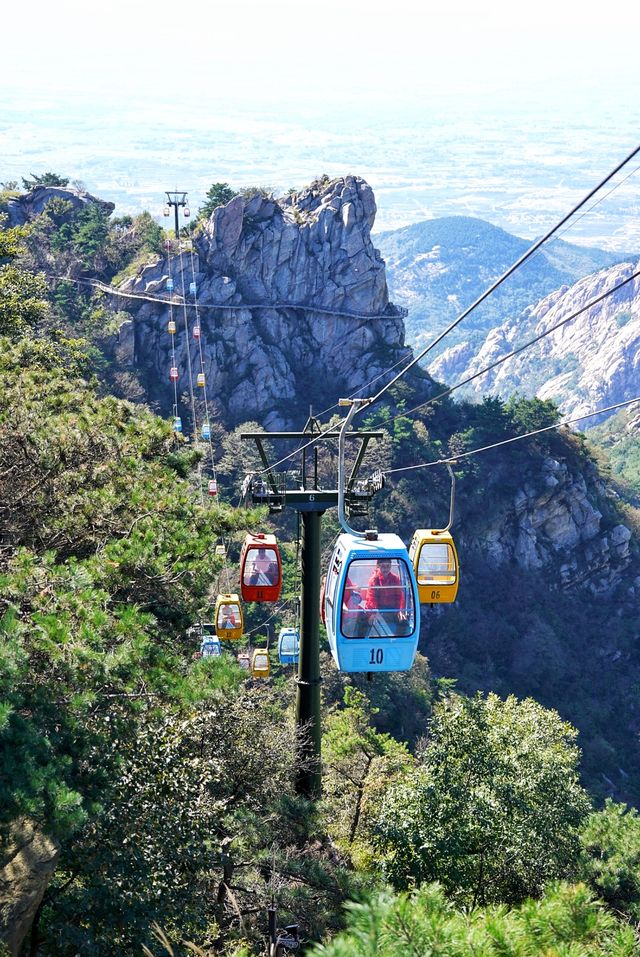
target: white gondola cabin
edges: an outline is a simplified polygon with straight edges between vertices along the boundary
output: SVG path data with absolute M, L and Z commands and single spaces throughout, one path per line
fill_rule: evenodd
M 207 489 L 209 496 L 217 496 L 218 490 L 217 483 L 217 479 L 209 479 Z
M 242 652 L 237 655 L 237 661 L 239 665 L 243 670 L 250 671 L 251 669 L 251 656 L 247 653 Z
M 297 664 L 299 659 L 299 653 L 300 637 L 298 629 L 290 627 L 286 627 L 280 630 L 278 645 L 278 657 L 281 664 L 288 665 Z
M 414 534 L 409 551 L 409 555 L 412 561 L 418 585 L 419 598 L 422 603 L 450 603 L 456 600 L 459 582 L 459 561 L 453 538 L 448 530 L 419 529 Z
M 180 416 L 174 416 L 173 423 L 173 429 L 175 433 L 180 434 L 183 432 L 182 420 Z
M 215 609 L 215 627 L 216 635 L 222 640 L 236 640 L 242 638 L 243 628 L 243 618 L 242 609 L 238 594 L 218 594 Z
M 272 602 L 277 601 L 280 595 L 282 584 L 282 569 L 280 555 L 275 535 L 263 533 L 253 534 L 248 533 L 245 538 L 241 552 L 240 569 L 241 592 L 244 600 L 254 602 Z
M 412 667 L 417 648 L 420 626 L 420 610 L 417 586 L 407 549 L 396 534 L 368 532 L 360 534 L 341 534 L 338 538 L 328 567 L 324 604 L 326 628 L 333 657 L 339 670 L 351 672 L 405 671 Z
M 177 382 L 179 377 L 178 367 L 172 366 L 170 369 L 170 373 L 169 377 L 171 382 Z

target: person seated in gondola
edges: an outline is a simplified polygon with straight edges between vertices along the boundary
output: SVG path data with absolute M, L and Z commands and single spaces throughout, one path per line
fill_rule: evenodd
M 382 556 L 377 559 L 375 568 L 368 581 L 367 593 L 365 597 L 365 607 L 368 613 L 369 634 L 400 636 L 409 634 L 410 628 L 406 611 L 405 592 L 398 574 L 392 570 L 392 559 Z
M 248 584 L 253 586 L 260 585 L 273 585 L 277 577 L 277 563 L 272 560 L 273 552 L 270 548 L 268 555 L 266 548 L 259 548 L 257 554 L 253 560 Z
M 362 603 L 362 594 L 354 585 L 351 579 L 347 575 L 343 596 L 342 621 L 342 630 L 346 637 L 365 637 L 369 627 L 368 617 L 365 608 Z
M 226 604 L 221 606 L 219 616 L 219 627 L 222 629 L 234 629 L 238 627 L 238 622 L 232 606 Z

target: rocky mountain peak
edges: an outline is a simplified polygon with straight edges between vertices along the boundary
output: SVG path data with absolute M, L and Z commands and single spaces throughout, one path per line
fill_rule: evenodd
M 232 278 L 238 291 L 245 299 L 317 307 L 376 316 L 390 309 L 384 263 L 369 237 L 377 210 L 372 189 L 362 178 L 354 175 L 332 180 L 325 178 L 316 181 L 300 192 L 276 199 L 259 191 L 248 197 L 237 196 L 225 206 L 215 209 L 198 241 L 198 250 L 212 274 Z
M 203 360 L 209 392 L 228 426 L 254 418 L 269 428 L 301 427 L 311 406 L 322 408 L 361 388 L 411 353 L 404 343 L 404 312 L 389 302 L 384 263 L 369 237 L 377 209 L 370 185 L 356 175 L 331 180 L 326 176 L 301 191 L 277 199 L 258 190 L 252 195 L 238 196 L 214 211 L 195 241 L 193 252 L 183 249 L 148 265 L 122 287 L 124 291 L 154 295 L 168 302 L 144 302 L 132 323 L 121 330 L 120 362 L 144 369 L 150 397 L 166 412 L 172 403 L 168 377 L 171 344 L 166 331 L 170 308 L 167 279 L 173 280 L 175 310 L 186 315 L 188 328 L 195 322 L 195 301 L 188 291 L 190 281 L 196 282 Z M 175 340 L 180 392 L 189 391 L 187 340 L 182 319 Z M 422 374 L 415 380 L 421 393 L 429 386 Z

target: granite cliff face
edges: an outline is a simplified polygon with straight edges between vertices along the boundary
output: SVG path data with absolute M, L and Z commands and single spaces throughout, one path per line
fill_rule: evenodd
M 568 417 L 578 416 L 631 398 L 640 393 L 640 279 L 634 279 L 615 293 L 543 339 L 540 343 L 475 380 L 469 387 L 476 394 L 495 393 L 505 397 L 517 390 L 523 394 L 556 401 Z M 523 343 L 544 332 L 627 278 L 638 269 L 638 264 L 621 264 L 588 276 L 571 287 L 563 286 L 528 310 L 522 318 L 509 321 L 491 331 L 478 350 L 466 343 L 450 348 L 431 364 L 430 372 L 437 377 L 452 383 L 475 373 Z M 597 422 L 595 418 L 584 422 L 584 429 Z
M 594 466 L 590 465 L 579 475 L 563 462 L 547 456 L 538 474 L 527 475 L 511 500 L 504 503 L 498 515 L 488 519 L 480 536 L 467 540 L 467 545 L 482 552 L 488 563 L 496 567 L 506 563 L 524 569 L 539 569 L 550 566 L 557 570 L 557 587 L 564 588 L 585 587 L 594 594 L 607 594 L 615 589 L 632 560 L 630 545 L 632 534 L 624 524 L 613 524 L 605 519 L 597 503 L 603 505 L 610 494 Z M 640 577 L 630 587 L 629 600 L 640 594 Z
M 189 391 L 187 340 L 193 352 L 194 341 L 185 335 L 183 298 L 190 331 L 195 323 L 194 298 L 188 294 L 189 283 L 197 282 L 199 323 L 208 391 L 228 426 L 254 418 L 269 429 L 301 427 L 312 404 L 317 411 L 352 393 L 412 353 L 404 344 L 403 313 L 389 302 L 384 264 L 369 236 L 376 210 L 372 189 L 357 175 L 317 181 L 300 193 L 278 199 L 258 193 L 250 198 L 238 197 L 215 210 L 196 241 L 194 256 L 187 250 L 144 267 L 140 274 L 121 287 L 125 292 L 168 298 L 167 279 L 173 279 L 178 329 L 175 341 L 180 393 Z M 171 407 L 172 393 L 169 385 L 170 343 L 167 328 L 169 305 L 164 302 L 144 302 L 137 311 L 132 324 L 120 329 L 119 363 L 144 370 L 149 396 L 166 412 Z M 424 392 L 425 378 L 414 380 Z

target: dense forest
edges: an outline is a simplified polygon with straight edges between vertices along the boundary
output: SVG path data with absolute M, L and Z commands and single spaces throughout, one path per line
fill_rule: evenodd
M 121 318 L 106 296 L 80 280 L 116 281 L 162 251 L 166 233 L 148 215 L 114 218 L 104 205 L 53 200 L 25 226 L 0 225 L 0 750 L 1 932 L 9 953 L 48 957 L 188 954 L 248 956 L 265 952 L 268 904 L 277 906 L 279 926 L 298 922 L 306 955 L 570 955 L 633 955 L 640 946 L 640 758 L 637 752 L 638 711 L 637 599 L 628 593 L 637 572 L 637 533 L 629 567 L 609 593 L 557 586 L 548 567 L 525 572 L 507 561 L 497 574 L 483 559 L 488 527 L 504 517 L 507 499 L 525 482 L 541 483 L 542 463 L 552 458 L 582 477 L 597 499 L 606 527 L 640 524 L 630 497 L 606 491 L 601 462 L 578 435 L 560 430 L 456 465 L 463 586 L 456 606 L 428 612 L 414 669 L 374 678 L 337 672 L 323 639 L 323 795 L 316 803 L 297 794 L 293 677 L 273 654 L 269 680 L 249 680 L 232 653 L 200 660 L 189 627 L 210 613 L 220 587 L 237 584 L 239 548 L 246 530 L 276 529 L 282 542 L 288 605 L 271 622 L 277 628 L 291 621 L 299 578 L 295 520 L 235 506 L 251 454 L 220 418 L 215 425 L 221 496 L 203 501 L 199 493 L 201 453 L 144 403 L 131 401 L 113 363 L 113 333 Z M 399 382 L 392 403 L 363 416 L 363 427 L 384 429 L 385 439 L 367 455 L 369 468 L 397 468 L 484 445 L 559 421 L 556 407 L 538 400 L 485 398 L 478 406 L 442 398 L 420 419 L 403 414 L 415 404 L 410 388 Z M 413 528 L 447 517 L 449 488 L 445 470 L 426 470 L 389 483 L 367 520 L 409 539 Z M 47 839 L 52 863 L 19 952 L 15 939 L 21 884 L 10 862 L 34 834 Z M 266 640 L 266 613 L 255 604 L 245 610 L 254 643 Z M 48 173 L 22 184 L 65 186 L 67 181 Z M 323 523 L 327 549 L 339 527 L 330 513 Z M 334 475 L 334 452 L 321 465 L 321 480 Z M 18 194 L 17 184 L 5 184 L 0 207 Z M 215 184 L 208 199 L 226 201 L 225 184 Z

